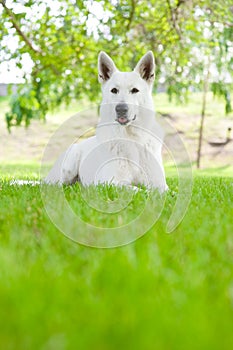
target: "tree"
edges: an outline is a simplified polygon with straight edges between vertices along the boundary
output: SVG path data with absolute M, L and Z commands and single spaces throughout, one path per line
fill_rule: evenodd
M 154 50 L 158 82 L 159 77 L 166 83 L 170 99 L 174 96 L 182 100 L 186 98 L 190 88 L 202 88 L 203 84 L 204 57 L 210 51 L 218 73 L 218 78 L 210 81 L 214 92 L 225 96 L 229 108 L 229 90 L 221 79 L 222 72 L 232 70 L 233 66 L 232 18 L 233 14 L 232 4 L 230 0 L 219 1 L 213 0 L 158 0 L 148 1 L 124 0 L 98 1 L 52 0 L 48 2 L 41 0 L 36 1 L 26 0 L 19 6 L 18 1 L 14 0 L 8 5 L 7 1 L 1 0 L 2 10 L 2 20 L 0 24 L 2 33 L 1 38 L 2 56 L 7 60 L 15 60 L 17 65 L 21 68 L 24 55 L 29 55 L 33 63 L 33 67 L 30 76 L 25 75 L 25 84 L 19 87 L 17 94 L 11 101 L 11 112 L 7 114 L 7 126 L 20 125 L 23 120 L 27 126 L 32 118 L 45 118 L 46 112 L 64 102 L 69 103 L 73 98 L 78 99 L 86 96 L 91 100 L 95 101 L 99 98 L 98 91 L 96 60 L 99 51 L 104 50 L 116 57 L 115 61 L 119 68 L 125 68 L 125 62 L 129 62 L 129 69 L 134 67 L 141 54 L 150 49 Z M 13 52 L 6 43 L 13 38 L 18 38 L 18 44 Z M 210 40 L 207 34 L 208 28 L 214 32 Z M 226 58 L 223 63 L 223 53 Z

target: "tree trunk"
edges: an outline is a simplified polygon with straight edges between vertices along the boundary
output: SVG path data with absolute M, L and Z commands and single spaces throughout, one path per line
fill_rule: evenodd
M 197 166 L 198 170 L 200 168 L 201 156 L 202 147 L 203 137 L 204 122 L 206 109 L 206 104 L 207 96 L 209 85 L 210 67 L 210 57 L 208 60 L 207 71 L 204 80 L 203 88 L 202 105 L 201 118 L 199 130 L 198 144 L 197 155 Z

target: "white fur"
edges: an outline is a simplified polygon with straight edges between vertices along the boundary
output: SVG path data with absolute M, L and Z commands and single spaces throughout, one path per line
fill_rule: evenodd
M 154 78 L 154 56 L 150 51 L 141 58 L 133 72 L 120 72 L 111 59 L 106 53 L 101 52 L 98 59 L 99 81 L 102 86 L 102 103 L 100 109 L 100 121 L 97 127 L 96 136 L 87 139 L 77 144 L 71 145 L 67 151 L 62 154 L 44 181 L 51 184 L 71 184 L 78 180 L 85 185 L 103 183 L 110 183 L 118 185 L 132 185 L 143 184 L 149 187 L 157 188 L 162 192 L 167 189 L 162 160 L 161 151 L 163 140 L 163 133 L 155 118 L 152 96 L 152 89 Z M 127 125 L 121 125 L 116 119 L 116 106 L 120 103 L 125 103 L 128 107 L 127 117 L 129 121 Z M 117 89 L 117 93 L 113 93 L 113 89 Z M 136 88 L 138 92 L 132 92 Z

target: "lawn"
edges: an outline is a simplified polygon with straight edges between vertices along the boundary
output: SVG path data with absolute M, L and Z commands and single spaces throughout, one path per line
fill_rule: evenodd
M 39 186 L 10 186 L 9 182 L 12 177 L 37 178 L 38 174 L 36 164 L 27 164 L 23 166 L 1 166 L 0 199 L 0 307 L 1 312 L 0 325 L 0 348 L 6 350 L 36 349 L 51 350 L 74 349 L 176 349 L 229 349 L 233 348 L 233 190 L 233 178 L 220 172 L 195 175 L 191 202 L 183 221 L 172 234 L 167 234 L 165 228 L 177 195 L 177 180 L 168 174 L 168 182 L 171 189 L 167 195 L 163 212 L 159 220 L 143 237 L 132 243 L 119 248 L 107 249 L 92 248 L 77 244 L 62 235 L 50 221 L 43 207 Z M 83 204 L 79 197 L 78 185 L 66 189 L 66 196 L 78 209 L 82 209 Z M 143 194 L 133 196 L 130 215 L 144 199 Z M 99 219 L 98 214 L 91 209 L 86 208 L 85 215 L 97 224 Z

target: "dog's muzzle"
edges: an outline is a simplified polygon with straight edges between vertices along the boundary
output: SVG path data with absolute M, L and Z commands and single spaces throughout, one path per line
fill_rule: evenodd
M 130 121 L 128 117 L 128 111 L 129 109 L 127 104 L 125 103 L 120 103 L 115 106 L 116 116 L 116 121 L 122 125 L 125 125 L 129 123 Z M 137 117 L 135 115 L 135 118 L 133 120 Z
M 128 115 L 128 105 L 125 103 L 120 103 L 116 105 L 115 109 L 117 117 L 116 116 L 116 121 L 118 121 L 121 125 L 125 125 L 129 122 Z

